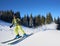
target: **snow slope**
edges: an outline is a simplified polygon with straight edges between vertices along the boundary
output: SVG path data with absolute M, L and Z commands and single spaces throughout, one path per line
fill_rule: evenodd
M 2 40 L 3 41 L 9 40 L 15 37 L 15 35 L 13 29 L 14 27 L 10 29 L 9 27 L 11 24 L 1 21 L 0 22 L 0 46 L 60 46 L 60 31 L 56 30 L 56 26 L 58 26 L 54 23 L 44 25 L 41 27 L 34 28 L 30 28 L 24 27 L 22 26 L 23 29 L 27 34 L 34 33 L 33 35 L 27 38 L 21 42 L 18 43 L 14 45 L 1 44 Z M 21 32 L 20 35 L 22 35 Z
M 16 46 L 20 45 L 18 46 L 60 46 L 60 32 L 56 31 L 57 30 L 53 31 L 50 30 L 46 31 L 43 32 L 41 31 L 38 33 L 37 33 L 30 37 L 21 42 L 17 44 L 16 45 Z

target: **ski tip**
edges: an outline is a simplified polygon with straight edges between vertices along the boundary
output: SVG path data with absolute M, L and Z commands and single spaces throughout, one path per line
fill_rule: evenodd
M 0 42 L 2 44 L 6 43 L 4 42 Z

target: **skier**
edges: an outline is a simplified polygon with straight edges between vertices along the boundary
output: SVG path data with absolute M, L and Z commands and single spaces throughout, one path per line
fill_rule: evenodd
M 16 35 L 17 36 L 14 38 L 18 38 L 22 37 L 22 36 L 20 36 L 18 31 L 20 31 L 23 35 L 24 38 L 24 36 L 28 36 L 27 35 L 22 28 L 20 24 L 20 19 L 13 15 L 12 26 L 11 24 L 10 29 L 14 24 L 15 28 L 14 31 Z

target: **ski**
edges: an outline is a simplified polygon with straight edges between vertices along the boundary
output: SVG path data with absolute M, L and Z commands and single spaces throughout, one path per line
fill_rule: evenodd
M 22 41 L 32 35 L 34 33 L 29 34 L 27 37 L 22 37 L 22 38 L 17 40 L 7 44 L 10 45 L 14 45 Z
M 13 38 L 13 39 L 2 42 L 0 43 L 4 44 L 15 40 L 17 39 L 21 39 L 19 38 Z

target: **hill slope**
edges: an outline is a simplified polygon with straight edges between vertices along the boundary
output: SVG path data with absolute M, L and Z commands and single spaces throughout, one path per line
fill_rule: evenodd
M 60 46 L 60 33 L 57 29 L 56 31 L 56 26 L 58 26 L 54 23 L 50 24 L 43 25 L 42 27 L 33 28 L 29 28 L 25 27 L 22 26 L 23 30 L 28 34 L 33 33 L 35 34 L 27 38 L 21 42 L 17 43 L 19 44 L 12 45 L 13 46 Z M 0 22 L 0 42 L 8 40 L 9 40 L 15 37 L 15 35 L 13 29 L 14 31 L 14 26 L 13 28 L 9 28 L 9 27 L 11 24 L 1 21 Z M 0 46 L 10 46 L 10 45 L 4 44 L 2 44 L 0 43 Z M 22 35 L 21 32 L 20 35 Z

